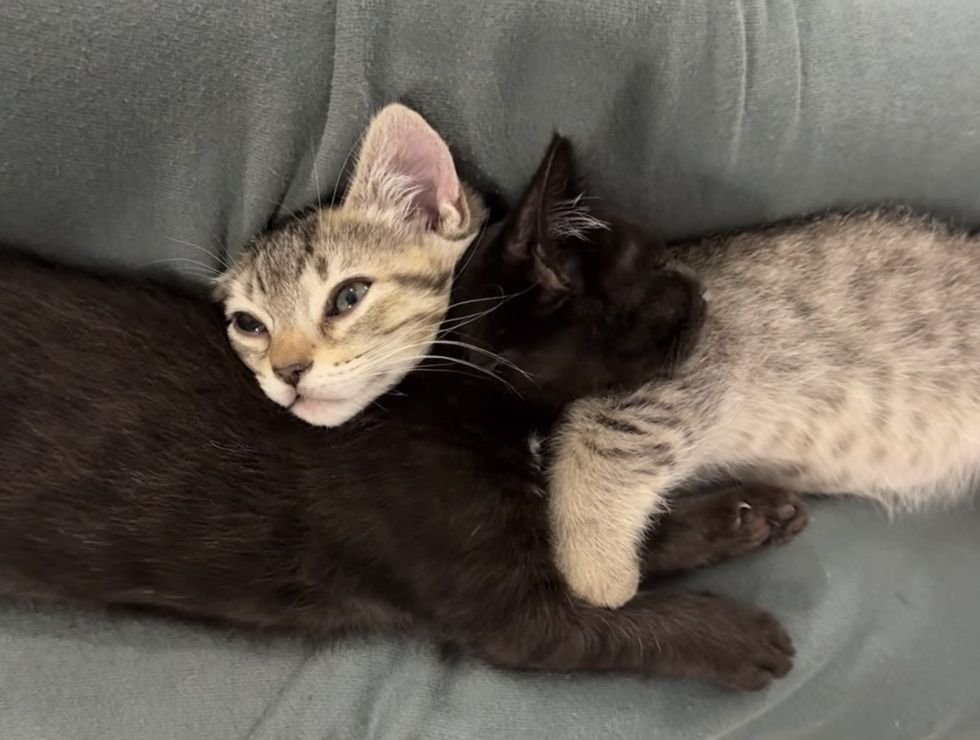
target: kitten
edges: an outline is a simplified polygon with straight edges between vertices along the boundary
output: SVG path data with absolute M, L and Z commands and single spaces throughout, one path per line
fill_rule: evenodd
M 549 415 L 485 378 L 414 371 L 392 393 L 340 427 L 314 429 L 266 399 L 225 339 L 220 318 L 209 306 L 155 285 L 98 278 L 7 256 L 0 258 L 0 311 L 6 320 L 0 399 L 0 595 L 105 607 L 141 608 L 227 624 L 323 635 L 345 630 L 384 630 L 434 639 L 505 668 L 550 671 L 612 671 L 706 679 L 734 689 L 756 689 L 789 670 L 793 647 L 772 616 L 704 594 L 650 592 L 613 613 L 572 598 L 552 560 L 543 472 L 531 438 L 546 431 Z M 460 290 L 468 295 L 495 295 L 495 285 L 511 285 L 521 296 L 554 296 L 553 276 L 568 286 L 562 311 L 572 320 L 574 302 L 590 302 L 590 316 L 626 317 L 632 307 L 621 291 L 600 294 L 578 287 L 572 278 L 591 262 L 589 232 L 550 243 L 563 268 L 543 260 L 522 224 L 552 232 L 563 189 L 550 183 L 563 169 L 543 167 L 499 241 L 485 243 L 474 258 L 481 268 L 461 270 Z M 797 496 L 765 487 L 745 487 L 690 498 L 661 522 L 644 571 L 651 577 L 702 566 L 792 538 L 807 521 Z M 591 366 L 601 366 L 605 351 L 618 358 L 617 325 L 595 325 L 596 336 L 573 332 L 574 353 Z M 670 322 L 683 334 L 689 319 L 682 306 L 646 324 L 662 347 L 672 347 Z M 654 267 L 648 276 L 694 304 L 698 286 L 681 274 Z M 655 348 L 636 360 L 636 371 L 651 375 L 669 358 Z M 514 317 L 530 328 L 560 315 L 530 306 L 528 315 Z M 616 366 L 602 369 L 610 387 L 617 387 Z M 467 328 L 479 325 L 480 316 L 457 315 Z M 610 224 L 606 239 L 612 249 L 618 226 Z M 292 251 L 297 265 L 305 250 Z
M 703 287 L 689 268 L 674 259 L 652 233 L 620 218 L 604 213 L 602 203 L 581 188 L 569 140 L 555 134 L 532 185 L 524 197 L 524 205 L 506 225 L 501 237 L 503 247 L 488 249 L 490 264 L 481 261 L 478 247 L 469 270 L 499 274 L 495 283 L 504 298 L 475 324 L 464 329 L 468 340 L 484 350 L 495 349 L 495 354 L 477 350 L 467 359 L 503 374 L 534 406 L 556 410 L 579 398 L 610 391 L 632 389 L 656 376 L 671 376 L 696 344 L 704 314 Z M 459 285 L 457 294 L 471 299 L 472 287 L 485 290 L 476 280 Z M 492 263 L 502 258 L 509 268 L 502 271 Z M 532 276 L 533 290 L 527 290 L 528 275 Z
M 629 393 L 582 400 L 572 405 L 554 439 L 550 484 L 556 561 L 574 593 L 592 604 L 615 607 L 633 598 L 641 574 L 639 548 L 651 518 L 667 510 L 670 492 L 699 479 L 723 473 L 801 491 L 863 495 L 892 508 L 912 509 L 933 503 L 954 502 L 967 494 L 980 468 L 980 386 L 974 371 L 980 359 L 980 240 L 901 210 L 839 214 L 680 245 L 673 253 L 695 270 L 707 289 L 708 314 L 692 357 L 675 374 Z
M 311 425 L 334 426 L 347 421 L 400 381 L 428 349 L 447 310 L 454 265 L 482 227 L 486 215 L 481 201 L 460 182 L 448 147 L 420 115 L 400 104 L 384 107 L 370 123 L 361 145 L 353 177 L 342 203 L 336 208 L 312 210 L 255 239 L 219 281 L 216 296 L 224 303 L 230 342 L 268 397 Z

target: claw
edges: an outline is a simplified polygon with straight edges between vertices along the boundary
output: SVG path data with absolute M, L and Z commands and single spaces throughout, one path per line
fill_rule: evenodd
M 740 502 L 737 507 L 736 518 L 736 526 L 739 526 L 742 522 L 742 518 L 743 512 L 748 512 L 752 510 L 752 506 L 746 502 Z

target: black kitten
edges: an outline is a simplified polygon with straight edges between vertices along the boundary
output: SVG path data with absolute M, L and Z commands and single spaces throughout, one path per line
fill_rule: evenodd
M 704 308 L 700 283 L 679 265 L 669 263 L 669 252 L 651 233 L 603 212 L 601 203 L 583 193 L 576 176 L 570 142 L 557 134 L 513 217 L 506 222 L 496 242 L 475 244 L 473 264 L 456 284 L 459 298 L 470 298 L 493 285 L 503 292 L 503 300 L 478 323 L 466 329 L 470 339 L 502 356 L 508 363 L 491 365 L 505 375 L 534 403 L 557 409 L 578 398 L 599 393 L 633 388 L 672 371 L 688 354 L 703 320 Z M 468 359 L 486 365 L 487 354 L 473 352 Z M 532 377 L 515 373 L 513 365 Z
M 315 430 L 269 403 L 227 344 L 219 315 L 206 304 L 154 285 L 98 278 L 7 255 L 0 259 L 0 310 L 5 326 L 0 374 L 0 594 L 103 607 L 143 608 L 230 624 L 322 635 L 340 630 L 389 630 L 437 639 L 505 668 L 558 671 L 620 671 L 703 678 L 737 689 L 759 688 L 791 668 L 791 642 L 771 615 L 702 594 L 643 594 L 616 612 L 590 607 L 571 597 L 552 562 L 540 463 L 528 439 L 543 431 L 538 410 L 496 385 L 462 375 L 410 374 L 399 390 L 343 427 Z M 555 348 L 539 355 L 561 373 L 534 370 L 543 398 L 553 404 L 573 394 L 632 381 L 633 364 L 673 362 L 700 310 L 696 286 L 636 248 L 636 260 L 653 260 L 651 273 L 626 270 L 628 290 L 620 290 L 619 225 L 561 241 L 561 253 L 539 255 L 526 224 L 548 229 L 569 181 L 570 152 L 558 141 L 524 201 L 482 260 L 487 272 L 465 271 L 463 292 L 488 295 L 496 284 L 523 296 L 488 314 L 480 336 L 517 337 Z M 781 491 L 742 488 L 684 500 L 661 524 L 646 561 L 647 576 L 699 567 L 791 537 L 806 522 L 802 503 Z M 628 325 L 620 346 L 617 322 L 644 321 L 640 298 L 656 287 L 649 341 L 655 352 L 639 353 Z M 562 372 L 581 367 L 566 389 Z

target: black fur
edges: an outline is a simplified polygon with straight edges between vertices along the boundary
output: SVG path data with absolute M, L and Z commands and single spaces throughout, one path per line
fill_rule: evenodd
M 557 134 L 514 215 L 504 223 L 499 239 L 481 242 L 457 289 L 463 299 L 487 294 L 490 286 L 506 298 L 480 322 L 466 329 L 472 340 L 494 351 L 532 376 L 531 380 L 486 360 L 487 356 L 476 352 L 467 359 L 487 365 L 507 376 L 532 403 L 558 409 L 577 398 L 613 390 L 631 389 L 672 371 L 686 356 L 702 324 L 704 309 L 699 282 L 671 263 L 667 249 L 652 233 L 604 211 L 602 204 L 585 194 L 576 176 L 571 145 Z M 575 236 L 555 234 L 556 224 L 575 202 L 591 216 L 607 225 Z

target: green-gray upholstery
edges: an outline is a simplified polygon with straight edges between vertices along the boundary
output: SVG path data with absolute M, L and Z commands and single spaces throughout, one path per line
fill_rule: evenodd
M 357 136 L 376 106 L 397 98 L 419 107 L 449 139 L 469 175 L 514 195 L 531 172 L 553 127 L 574 137 L 597 190 L 676 237 L 852 204 L 902 200 L 970 225 L 980 225 L 980 5 L 974 0 L 731 0 L 175 0 L 95 2 L 4 0 L 0 5 L 0 241 L 75 262 L 126 270 L 172 270 L 199 280 L 217 261 L 200 250 L 236 249 L 278 210 L 289 211 L 333 190 Z M 316 649 L 290 642 L 262 642 L 150 620 L 132 621 L 4 605 L 0 611 L 0 738 L 96 740 L 187 738 L 581 738 L 910 740 L 980 738 L 980 513 L 970 507 L 890 521 L 858 501 L 816 503 L 811 530 L 790 547 L 707 573 L 696 580 L 778 612 L 798 640 L 798 668 L 766 693 L 734 697 L 703 686 L 623 678 L 535 676 L 500 673 L 468 660 L 443 661 L 431 646 L 394 639 L 348 639 Z

